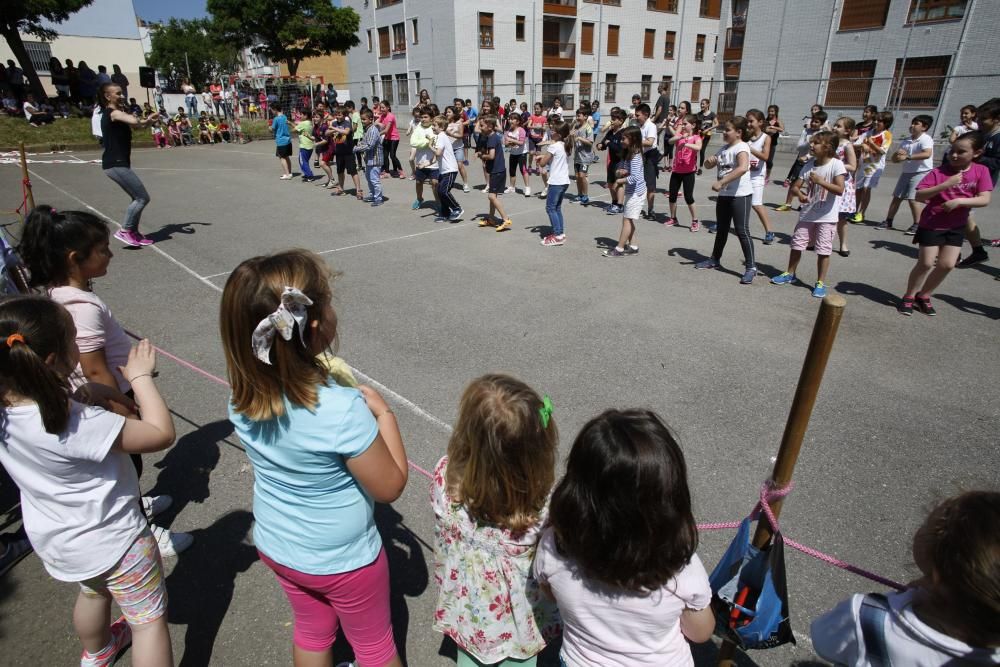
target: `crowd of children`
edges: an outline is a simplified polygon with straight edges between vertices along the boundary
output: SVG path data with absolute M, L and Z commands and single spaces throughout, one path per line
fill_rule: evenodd
M 698 541 L 684 453 L 673 430 L 655 413 L 644 409 L 609 409 L 588 421 L 573 440 L 561 479 L 557 473 L 559 437 L 553 400 L 507 374 L 488 374 L 471 381 L 462 395 L 447 452 L 435 466 L 429 491 L 435 522 L 433 577 L 438 594 L 431 626 L 457 643 L 459 666 L 533 666 L 547 645 L 561 635 L 560 661 L 567 667 L 658 667 L 693 664 L 690 643 L 706 642 L 717 628 L 707 571 L 697 553 Z M 155 385 L 155 353 L 147 340 L 132 348 L 86 280 L 105 273 L 111 256 L 107 226 L 93 215 L 38 207 L 28 216 L 23 254 L 34 276 L 48 287 L 50 296 L 16 296 L 0 301 L 0 374 L 5 432 L 0 461 L 20 488 L 25 529 L 50 575 L 80 587 L 72 619 L 83 648 L 81 667 L 110 665 L 131 642 L 135 665 L 173 665 L 161 555 L 170 553 L 148 520 L 157 510 L 140 497 L 136 457 L 170 447 L 175 436 L 169 411 Z M 376 390 L 357 384 L 349 369 L 329 351 L 337 346 L 339 319 L 332 305 L 334 275 L 319 255 L 293 250 L 244 260 L 227 279 L 220 305 L 220 334 L 232 391 L 228 416 L 254 470 L 254 543 L 261 561 L 272 571 L 294 615 L 293 661 L 296 666 L 331 664 L 333 640 L 342 629 L 360 667 L 402 666 L 394 639 L 388 558 L 374 520 L 374 504 L 395 502 L 408 483 L 408 460 L 396 416 Z M 846 665 L 868 665 L 865 655 L 887 655 L 897 664 L 995 664 L 1000 658 L 1000 637 L 995 620 L 1000 612 L 1000 494 L 980 490 L 949 499 L 934 509 L 914 539 L 914 556 L 923 576 L 900 594 L 855 596 L 813 622 L 812 639 L 819 655 Z M 813 154 L 793 186 L 808 211 L 801 223 L 836 223 L 837 198 L 813 195 L 841 191 L 846 176 L 835 134 L 823 131 L 812 138 Z M 725 163 L 720 193 L 733 217 L 750 215 L 744 179 L 750 168 L 743 119 L 723 126 L 724 147 L 705 161 L 708 168 Z M 615 172 L 624 190 L 625 221 L 633 224 L 645 200 L 641 129 L 632 126 L 621 139 L 627 166 Z M 961 175 L 981 148 L 966 132 L 949 167 Z M 446 119 L 439 117 L 434 151 L 452 175 Z M 555 156 L 571 135 L 564 122 L 554 133 Z M 102 352 L 103 372 L 91 371 L 90 350 Z M 625 225 L 620 250 L 629 250 L 633 227 Z M 368 134 L 378 135 L 370 112 L 361 114 Z M 366 167 L 382 169 L 382 162 L 366 148 Z M 112 623 L 112 601 L 123 615 Z

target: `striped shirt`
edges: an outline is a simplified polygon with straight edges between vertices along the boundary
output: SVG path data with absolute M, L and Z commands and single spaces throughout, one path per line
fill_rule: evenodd
M 644 175 L 644 166 L 643 157 L 641 152 L 636 152 L 628 162 L 628 174 L 625 186 L 625 199 L 637 195 L 646 195 L 647 191 Z
M 361 140 L 354 148 L 354 153 L 364 152 L 366 165 L 383 165 L 382 138 L 378 127 L 373 123 L 365 132 Z

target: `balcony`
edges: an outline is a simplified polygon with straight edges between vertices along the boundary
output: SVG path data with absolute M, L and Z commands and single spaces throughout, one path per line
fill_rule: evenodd
M 745 32 L 745 28 L 741 27 L 735 27 L 727 29 L 725 45 L 723 56 L 723 61 L 741 60 L 743 51 Z
M 575 43 L 571 43 L 552 41 L 545 41 L 543 44 L 543 51 L 542 68 L 550 68 L 575 69 Z
M 543 3 L 543 14 L 551 14 L 563 16 L 577 16 L 577 0 L 545 0 Z

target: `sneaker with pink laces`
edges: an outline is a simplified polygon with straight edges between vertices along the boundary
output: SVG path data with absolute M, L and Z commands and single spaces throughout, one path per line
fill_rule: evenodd
M 114 663 L 119 653 L 132 643 L 132 632 L 123 615 L 110 626 L 111 640 L 108 646 L 104 647 L 100 652 L 92 654 L 84 650 L 81 655 L 80 663 L 81 667 L 109 667 Z
M 700 229 L 700 224 L 699 220 L 695 219 L 692 219 L 690 227 L 690 231 L 693 232 L 698 232 Z
M 154 244 L 153 240 L 138 232 L 133 232 L 140 246 L 144 246 L 143 247 Z
M 114 233 L 114 238 L 124 243 L 130 247 L 141 247 L 142 244 L 139 235 L 131 230 L 121 229 Z

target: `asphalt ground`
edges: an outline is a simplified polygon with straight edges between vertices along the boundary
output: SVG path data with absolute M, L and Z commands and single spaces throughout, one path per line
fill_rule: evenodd
M 617 237 L 621 216 L 605 216 L 606 191 L 592 182 L 592 207 L 564 203 L 568 245 L 546 249 L 537 242 L 548 226 L 543 200 L 508 194 L 502 200 L 515 225 L 503 235 L 477 226 L 470 216 L 488 209 L 483 192 L 456 193 L 467 214 L 461 223 L 435 223 L 430 208 L 412 211 L 413 183 L 402 179 L 386 183 L 387 204 L 376 209 L 309 184 L 281 181 L 272 142 L 134 152 L 134 166 L 153 197 L 141 226 L 158 243 L 137 251 L 113 244 L 115 259 L 95 288 L 124 326 L 215 376 L 226 375 L 217 329 L 219 294 L 229 271 L 246 257 L 295 246 L 316 250 L 339 272 L 334 301 L 341 325 L 340 352 L 396 409 L 409 457 L 426 470 L 444 453 L 461 391 L 469 380 L 490 370 L 512 373 L 553 398 L 564 457 L 583 422 L 608 407 L 649 406 L 678 431 L 688 461 L 696 518 L 701 522 L 739 519 L 749 512 L 776 453 L 819 304 L 805 286 L 738 285 L 742 258 L 736 238 L 729 239 L 721 271 L 694 271 L 692 264 L 709 255 L 715 236 L 689 232 L 683 206 L 678 228 L 638 222 L 639 255 L 612 261 L 600 252 Z M 833 256 L 828 284 L 848 301 L 781 521 L 786 536 L 901 582 L 915 578 L 910 539 L 930 506 L 958 490 L 998 487 L 998 322 L 1000 318 L 1000 269 L 995 262 L 952 272 L 935 298 L 939 316 L 901 317 L 894 309 L 917 251 L 909 236 L 851 224 L 849 259 Z M 195 534 L 194 547 L 168 562 L 169 616 L 176 661 L 182 665 L 278 665 L 290 663 L 292 616 L 284 595 L 252 546 L 252 471 L 226 419 L 227 389 L 161 356 L 159 386 L 175 415 L 179 442 L 164 454 L 148 457 L 142 484 L 145 493 L 170 493 L 176 504 L 159 522 Z M 410 666 L 452 665 L 454 650 L 430 629 L 436 591 L 427 571 L 432 561 L 433 523 L 426 479 L 414 470 L 403 497 L 377 514 L 390 556 L 396 635 Z M 0 641 L 6 665 L 73 664 L 80 651 L 70 620 L 76 586 L 53 581 L 33 555 L 0 580 Z M 883 587 L 788 549 L 786 556 L 793 625 L 800 643 L 741 657 L 742 664 L 779 665 L 815 660 L 808 637 L 809 621 L 851 593 Z M 31 164 L 35 199 L 62 210 L 87 209 L 120 221 L 128 200 L 95 164 Z M 753 221 L 760 266 L 769 277 L 784 269 L 796 214 L 771 212 L 780 242 L 761 246 L 762 227 Z M 20 204 L 19 169 L 0 165 L 0 209 Z M 712 568 L 734 533 L 702 532 L 699 555 Z M 891 166 L 874 196 L 870 218 L 879 219 L 888 204 L 897 169 Z M 703 221 L 715 218 L 708 173 L 698 180 L 696 196 Z M 987 237 L 1000 236 L 1000 203 L 975 213 Z M 698 664 L 714 665 L 714 645 L 696 648 Z M 816 264 L 807 253 L 798 273 L 812 284 Z M 769 184 L 765 200 L 780 204 L 786 190 Z M 790 158 L 781 155 L 774 174 L 784 176 Z M 473 164 L 472 184 L 482 186 L 482 172 Z M 666 196 L 657 195 L 656 210 L 666 211 Z M 896 227 L 910 222 L 904 208 Z

